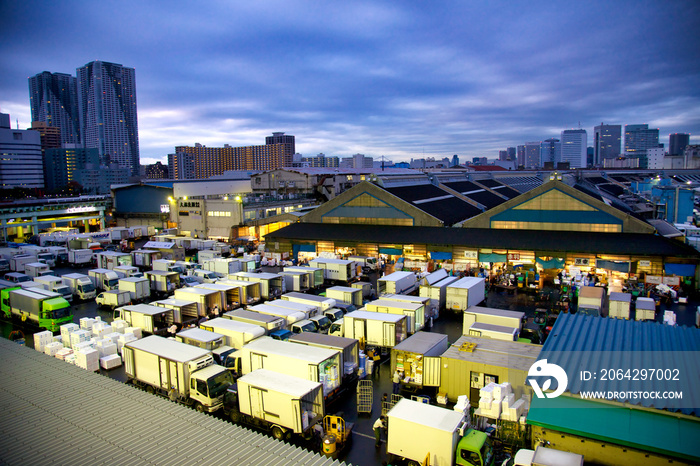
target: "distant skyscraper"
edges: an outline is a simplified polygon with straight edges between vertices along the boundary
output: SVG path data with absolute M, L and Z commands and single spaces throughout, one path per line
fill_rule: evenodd
M 525 145 L 525 162 L 524 164 L 525 168 L 536 168 L 540 166 L 540 142 L 526 142 Z
M 277 144 L 284 144 L 284 160 L 283 167 L 292 167 L 293 157 L 296 152 L 295 149 L 295 136 L 287 135 L 283 132 L 273 132 L 273 136 L 266 136 L 266 145 Z
M 552 138 L 544 141 L 540 144 L 540 152 L 541 164 L 540 166 L 544 167 L 546 162 L 552 163 L 555 168 L 557 163 L 561 161 L 561 143 L 559 139 Z
M 689 139 L 690 135 L 685 133 L 674 133 L 669 135 L 669 149 L 668 153 L 670 156 L 677 155 L 683 155 L 684 153 L 685 147 L 689 145 Z
M 55 148 L 45 150 L 43 155 L 44 165 L 44 178 L 47 191 L 51 192 L 62 189 L 70 182 L 77 181 L 77 171 L 85 169 L 97 170 L 100 169 L 98 152 L 96 148 L 87 149 L 81 148 Z
M 457 154 L 454 154 L 452 158 L 451 165 L 452 167 L 457 166 L 460 164 L 459 157 Z
M 168 173 L 170 178 L 179 180 L 188 179 L 196 179 L 195 168 L 195 155 L 192 153 L 182 152 L 178 152 L 173 154 L 168 154 Z
M 516 148 L 514 147 L 509 147 L 507 148 L 508 160 L 516 161 Z
M 101 163 L 116 163 L 122 168 L 128 168 L 131 175 L 139 175 L 140 166 L 135 76 L 135 70 L 118 64 L 99 61 L 93 61 L 76 70 L 77 75 L 80 125 L 83 146 L 87 148 L 97 148 L 100 155 Z
M 0 155 L 0 189 L 7 189 L 16 187 L 33 188 L 44 188 L 44 181 L 40 132 L 32 130 L 11 130 L 9 114 L 0 113 Z
M 499 159 L 500 161 L 504 161 L 508 160 L 508 153 L 506 150 L 503 150 L 499 151 Z
M 172 179 L 182 179 L 181 174 L 186 179 L 204 179 L 222 174 L 226 171 L 235 170 L 270 170 L 283 167 L 284 154 L 285 148 L 283 144 L 270 144 L 255 146 L 233 147 L 226 145 L 222 147 L 207 147 L 200 144 L 193 146 L 179 146 L 175 148 L 176 154 L 168 155 L 169 174 Z
M 621 152 L 621 125 L 606 125 L 602 123 L 600 125 L 594 127 L 594 150 L 593 165 L 604 165 L 604 160 L 618 157 Z
M 625 125 L 625 140 L 624 144 L 625 148 L 625 154 L 628 156 L 645 156 L 647 149 L 659 147 L 659 129 L 649 129 L 647 124 L 640 124 L 638 125 Z
M 517 160 L 517 166 L 525 166 L 525 159 L 526 149 L 525 145 L 518 145 L 517 148 L 517 156 L 516 154 Z
M 145 177 L 148 179 L 169 179 L 169 170 L 167 165 L 164 165 L 159 161 L 154 164 L 148 165 L 145 168 Z
M 69 144 L 81 144 L 77 84 L 76 78 L 68 74 L 45 71 L 29 78 L 29 90 L 32 121 L 45 123 L 46 125 L 60 129 L 60 140 L 62 145 Z
M 587 134 L 586 130 L 580 129 L 575 129 L 573 130 L 564 130 L 561 134 L 561 161 L 569 164 L 570 168 L 586 168 L 587 142 Z

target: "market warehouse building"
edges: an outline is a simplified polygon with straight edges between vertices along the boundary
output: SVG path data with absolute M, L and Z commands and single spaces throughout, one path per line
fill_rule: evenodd
M 385 187 L 369 182 L 361 183 L 307 214 L 296 223 L 267 235 L 266 242 L 270 252 L 292 254 L 346 253 L 369 256 L 403 257 L 415 265 L 426 265 L 429 260 L 436 261 L 446 268 L 461 270 L 495 266 L 506 268 L 519 266 L 554 271 L 574 267 L 586 271 L 596 269 L 610 274 L 611 278 L 623 280 L 634 274 L 657 276 L 679 272 L 693 279 L 697 273 L 698 251 L 680 242 L 657 235 L 653 226 L 639 218 L 555 179 L 516 197 L 502 196 L 503 202 L 488 210 L 482 210 L 483 205 L 446 185 Z M 444 228 L 460 225 L 464 228 Z M 498 192 L 497 186 L 489 189 Z

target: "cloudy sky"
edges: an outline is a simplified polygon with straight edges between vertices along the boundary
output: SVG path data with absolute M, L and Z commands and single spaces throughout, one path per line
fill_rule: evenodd
M 396 161 L 457 155 L 464 161 L 478 155 L 494 158 L 506 147 L 558 136 L 564 128 L 586 128 L 591 146 L 593 125 L 646 123 L 660 130 L 660 140 L 667 145 L 669 132 L 691 132 L 691 143 L 700 144 L 700 32 L 700 2 L 695 0 L 550 2 L 480 1 L 323 2 L 317 1 L 119 1 L 0 1 L 0 109 L 22 128 L 31 126 L 27 78 L 43 71 L 75 74 L 75 69 L 93 60 L 109 61 L 136 68 L 140 147 L 142 164 L 166 159 L 176 145 L 259 145 L 274 131 L 296 135 L 297 151 L 308 157 L 320 153 L 344 157 L 357 153 Z

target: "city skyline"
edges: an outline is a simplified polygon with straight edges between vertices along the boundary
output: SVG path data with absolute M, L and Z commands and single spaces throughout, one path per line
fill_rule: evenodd
M 597 2 L 580 5 L 489 3 L 356 3 L 321 6 L 305 2 L 269 2 L 251 5 L 211 4 L 205 9 L 179 1 L 167 9 L 131 2 L 108 14 L 102 5 L 83 2 L 35 5 L 32 1 L 0 5 L 0 13 L 5 19 L 0 111 L 11 114 L 12 127 L 29 128 L 31 123 L 27 78 L 45 71 L 75 75 L 76 69 L 95 59 L 136 68 L 141 164 L 165 162 L 176 146 L 190 146 L 196 143 L 214 147 L 260 145 L 271 133 L 280 132 L 296 136 L 296 151 L 310 158 L 321 152 L 329 156 L 347 157 L 357 153 L 399 162 L 422 157 L 446 158 L 458 153 L 462 162 L 477 156 L 498 159 L 499 150 L 558 137 L 564 129 L 586 129 L 589 146 L 593 143 L 594 126 L 645 124 L 659 129 L 659 141 L 667 147 L 670 133 L 690 133 L 690 144 L 700 144 L 700 65 L 694 60 L 700 40 L 692 32 L 700 7 L 696 2 Z M 56 45 L 52 46 L 36 32 L 51 29 Z

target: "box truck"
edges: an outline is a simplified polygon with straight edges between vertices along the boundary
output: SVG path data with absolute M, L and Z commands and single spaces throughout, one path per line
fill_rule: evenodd
M 152 302 L 151 305 L 167 308 L 173 310 L 173 315 L 174 323 L 182 327 L 195 324 L 199 321 L 197 302 L 184 300 L 172 298 L 162 300 Z
M 215 318 L 199 324 L 201 329 L 220 334 L 224 337 L 224 343 L 228 346 L 238 350 L 250 342 L 266 334 L 266 330 L 262 326 L 237 321 L 224 318 Z
M 112 270 L 116 267 L 121 266 L 131 266 L 133 262 L 132 256 L 130 254 L 112 251 L 103 251 L 95 255 L 97 267 Z
M 585 315 L 598 316 L 596 317 L 603 316 L 605 296 L 605 290 L 603 287 L 593 286 L 584 286 L 579 289 L 578 304 L 577 312 Z
M 36 255 L 26 254 L 20 254 L 10 257 L 10 269 L 15 272 L 20 272 L 24 273 L 26 264 L 31 263 L 35 263 L 37 260 Z
M 283 270 L 286 271 L 297 271 L 305 273 L 310 274 L 309 286 L 314 289 L 322 287 L 324 283 L 324 271 L 322 268 L 305 266 L 285 266 Z
M 238 379 L 236 383 L 229 388 L 226 394 L 224 412 L 235 423 L 245 423 L 270 431 L 273 437 L 279 440 L 289 439 L 294 433 L 310 440 L 313 434 L 313 426 L 322 420 L 325 412 L 321 384 L 294 376 L 276 373 L 265 369 L 259 369 Z
M 415 464 L 429 464 L 433 466 L 488 466 L 494 464 L 494 453 L 487 433 L 468 428 L 464 413 L 404 398 L 398 401 L 387 414 L 388 421 L 387 438 L 387 454 Z
M 485 279 L 478 277 L 465 277 L 448 285 L 446 291 L 446 309 L 458 312 L 464 311 L 470 307 L 475 306 L 485 300 Z
M 143 277 L 127 277 L 118 279 L 118 289 L 121 291 L 126 291 L 130 293 L 130 300 L 134 303 L 144 302 L 150 299 L 151 292 L 149 280 Z
M 522 324 L 525 317 L 524 312 L 482 307 L 477 306 L 473 306 L 464 311 L 463 316 L 463 335 L 467 335 L 472 324 L 476 322 L 496 325 L 518 329 L 518 334 L 522 328 Z
M 584 459 L 583 455 L 544 447 L 537 445 L 535 450 L 527 449 L 522 449 L 518 450 L 513 459 L 513 466 L 584 466 Z
M 310 274 L 302 272 L 296 271 L 282 271 L 280 273 L 285 283 L 285 288 L 287 291 L 304 292 L 310 289 Z
M 203 264 L 207 260 L 211 260 L 217 258 L 222 258 L 222 255 L 220 251 L 208 249 L 202 250 L 197 250 L 197 263 Z
M 409 302 L 389 300 L 381 298 L 377 300 L 369 302 L 365 305 L 365 310 L 371 312 L 405 315 L 407 320 L 407 333 L 412 334 L 423 329 L 425 325 L 425 304 Z
M 55 292 L 61 295 L 65 299 L 71 303 L 73 299 L 73 295 L 70 288 L 64 284 L 63 280 L 59 277 L 51 275 L 46 275 L 34 278 L 34 282 L 38 284 L 46 290 Z
M 346 259 L 353 261 L 361 267 L 362 273 L 368 274 L 379 269 L 378 261 L 376 257 L 360 256 L 352 255 Z
M 630 308 L 632 295 L 629 293 L 615 292 L 611 292 L 609 296 L 609 308 L 608 317 L 613 318 L 625 319 L 630 320 Z
M 635 302 L 635 320 L 652 320 L 652 321 L 656 319 L 656 304 L 653 298 L 642 297 L 638 297 Z
M 139 277 L 143 277 L 143 273 L 139 271 L 138 267 L 133 266 L 129 266 L 123 265 L 125 266 L 117 266 L 113 268 L 113 271 L 121 278 L 133 277 L 134 276 Z
M 319 257 L 309 261 L 309 266 L 323 269 L 324 273 L 324 280 L 331 283 L 342 282 L 348 283 L 356 279 L 356 269 L 354 261 Z
M 39 262 L 31 262 L 26 264 L 25 265 L 25 274 L 33 278 L 50 275 L 53 275 L 53 273 L 47 264 Z
M 152 269 L 154 260 L 161 259 L 162 256 L 160 251 L 143 249 L 138 249 L 140 250 L 135 250 L 130 253 L 133 259 L 132 265 L 137 267 L 143 271 L 147 270 Z
M 241 303 L 243 307 L 258 303 L 262 300 L 261 293 L 261 284 L 257 282 L 249 282 L 241 280 L 222 279 L 217 281 L 216 283 L 227 285 L 237 286 L 240 288 L 241 296 Z
M 295 343 L 311 346 L 319 347 L 339 351 L 340 355 L 340 365 L 343 369 L 343 383 L 346 387 L 357 378 L 359 366 L 359 341 L 356 339 L 324 334 L 306 332 L 297 334 L 290 336 L 289 341 Z
M 118 289 L 119 278 L 116 272 L 106 269 L 99 268 L 97 269 L 93 269 L 88 271 L 88 276 L 97 290 L 111 290 Z
M 438 269 L 426 275 L 421 274 L 420 278 L 418 279 L 418 283 L 419 287 L 425 285 L 432 285 L 448 277 L 448 272 L 444 269 Z
M 273 306 L 268 304 L 257 304 L 259 305 L 249 306 L 247 310 L 259 313 L 281 318 L 285 319 L 285 328 L 290 329 L 293 324 L 302 320 L 306 319 L 306 315 L 302 312 L 277 306 Z
M 227 278 L 235 280 L 241 280 L 251 282 L 258 282 L 261 286 L 261 295 L 264 300 L 271 300 L 279 297 L 286 291 L 284 281 L 281 275 L 277 274 L 269 273 L 238 272 L 228 276 Z
M 489 338 L 506 341 L 518 341 L 519 329 L 517 328 L 498 325 L 478 322 L 473 322 L 467 331 L 466 336 L 472 336 L 476 337 Z
M 108 307 L 112 309 L 132 303 L 131 294 L 127 291 L 113 290 L 109 290 L 101 293 L 94 299 L 99 307 Z
M 150 393 L 155 392 L 172 400 L 190 406 L 201 412 L 214 412 L 223 407 L 224 394 L 232 382 L 231 376 L 226 369 L 215 364 L 211 352 L 206 350 L 157 336 L 150 336 L 142 339 L 126 343 L 122 351 L 127 382 L 143 388 Z
M 233 258 L 214 258 L 212 259 L 204 259 L 201 264 L 203 270 L 209 271 L 215 273 L 219 277 L 226 277 L 230 274 L 242 271 L 241 268 L 241 262 Z
M 319 314 L 326 310 L 330 309 L 336 306 L 336 300 L 332 298 L 296 292 L 290 292 L 282 295 L 281 298 L 283 300 L 300 303 L 316 307 Z
M 267 369 L 282 374 L 297 376 L 313 382 L 320 382 L 323 386 L 323 395 L 325 399 L 335 396 L 339 390 L 342 377 L 339 351 L 325 348 L 306 346 L 265 337 L 261 337 L 252 341 L 241 348 L 237 354 L 239 358 L 239 367 L 238 374 L 245 375 L 257 369 Z
M 212 290 L 193 287 L 188 287 L 175 290 L 174 298 L 187 301 L 193 301 L 197 303 L 198 313 L 199 317 L 217 317 L 225 312 L 224 304 L 221 291 L 216 290 Z
M 410 294 L 418 289 L 418 283 L 415 273 L 406 271 L 398 271 L 377 279 L 377 293 L 380 297 L 386 294 Z
M 144 276 L 148 279 L 150 287 L 151 293 L 163 297 L 171 295 L 176 289 L 180 287 L 180 276 L 177 272 L 155 271 L 152 270 L 144 272 Z
M 1 311 L 7 319 L 14 318 L 53 332 L 58 331 L 60 326 L 66 323 L 71 323 L 73 319 L 69 303 L 60 294 L 41 289 L 41 291 L 26 290 L 19 288 L 5 288 L 0 291 Z
M 407 337 L 407 319 L 405 315 L 389 314 L 364 311 L 358 310 L 346 314 L 341 321 L 336 321 L 331 327 L 329 334 L 334 335 L 357 339 L 366 342 L 364 344 L 386 348 L 391 348 L 402 341 Z
M 326 296 L 328 297 L 347 304 L 354 305 L 357 309 L 363 305 L 363 296 L 362 289 L 352 287 L 336 286 L 326 288 Z
M 175 340 L 193 346 L 207 350 L 212 351 L 220 347 L 225 345 L 225 339 L 224 335 L 206 329 L 198 328 L 190 328 L 188 329 L 183 329 L 175 335 Z
M 426 297 L 430 299 L 430 308 L 431 310 L 430 315 L 433 317 L 438 317 L 440 310 L 445 308 L 446 302 L 446 294 L 447 286 L 459 280 L 459 277 L 449 276 L 435 283 L 431 284 L 420 285 L 419 290 L 419 297 Z
M 135 304 L 116 308 L 113 313 L 113 320 L 121 319 L 127 322 L 128 326 L 141 328 L 143 332 L 156 335 L 167 335 L 169 327 L 175 324 L 174 311 L 173 309 L 146 304 Z
M 265 302 L 266 305 L 274 306 L 301 312 L 305 314 L 305 318 L 309 318 L 314 317 L 320 315 L 318 307 L 311 304 L 288 300 L 282 299 L 273 300 Z
M 426 387 L 435 387 L 435 389 L 440 386 L 441 356 L 448 348 L 448 336 L 440 333 L 424 332 L 418 332 L 404 340 L 391 349 L 391 371 L 392 375 L 397 369 L 403 372 L 404 376 L 401 382 L 403 388 L 412 391 L 416 391 Z
M 68 261 L 71 266 L 76 267 L 84 267 L 88 265 L 92 262 L 93 258 L 93 251 L 90 249 L 68 249 Z
M 241 306 L 241 287 L 237 285 L 232 285 L 220 283 L 204 283 L 197 285 L 193 288 L 198 288 L 218 291 L 222 294 L 222 298 L 224 305 L 223 311 L 233 310 Z
M 277 330 L 286 328 L 287 324 L 284 318 L 242 309 L 226 312 L 223 316 L 223 318 L 255 325 L 263 327 L 268 333 Z
M 74 297 L 75 297 L 81 300 L 91 300 L 95 298 L 96 292 L 94 285 L 88 276 L 83 274 L 76 273 L 72 274 L 66 274 L 61 277 L 65 285 L 69 287 Z

